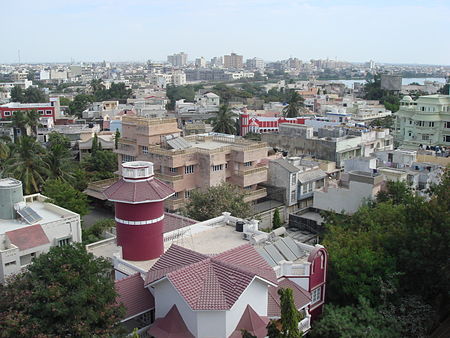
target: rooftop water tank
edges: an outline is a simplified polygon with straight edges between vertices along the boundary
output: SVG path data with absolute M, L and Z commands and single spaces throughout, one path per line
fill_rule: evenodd
M 4 178 L 0 180 L 0 219 L 15 219 L 16 217 L 14 206 L 15 204 L 23 201 L 22 183 L 16 179 L 10 178 Z

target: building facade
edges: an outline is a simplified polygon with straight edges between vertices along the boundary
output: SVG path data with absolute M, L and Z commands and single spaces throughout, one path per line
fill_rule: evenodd
M 229 54 L 231 55 L 224 55 L 224 68 L 235 69 L 242 69 L 243 67 L 243 57 L 242 55 L 238 55 L 234 53 Z
M 417 149 L 420 145 L 425 146 L 450 146 L 450 95 L 428 95 L 421 96 L 415 101 L 409 96 L 404 96 L 400 103 L 400 107 L 399 111 L 395 113 L 396 117 L 396 139 L 404 148 L 413 148 Z

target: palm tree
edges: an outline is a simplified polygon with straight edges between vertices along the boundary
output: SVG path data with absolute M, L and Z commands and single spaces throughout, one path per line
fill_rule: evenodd
M 236 113 L 232 112 L 227 105 L 222 105 L 219 109 L 212 121 L 213 131 L 215 132 L 228 134 L 232 134 L 232 135 L 236 134 L 236 126 L 235 121 L 238 117 Z
M 38 192 L 43 184 L 48 173 L 47 165 L 42 158 L 45 154 L 45 150 L 33 137 L 23 136 L 13 145 L 10 157 L 5 163 L 4 174 L 15 178 L 22 181 L 25 193 L 29 194 Z
M 105 87 L 102 79 L 93 79 L 90 83 L 90 85 L 92 92 L 94 95 L 98 92 L 105 89 Z
M 49 173 L 49 177 L 53 179 L 60 179 L 65 182 L 69 181 L 73 179 L 72 171 L 73 167 L 72 162 L 72 156 L 70 151 L 64 144 L 58 143 L 50 146 L 47 150 L 44 160 L 48 168 Z
M 299 115 L 299 111 L 302 106 L 303 108 L 303 104 L 304 98 L 300 95 L 299 95 L 297 91 L 293 91 L 289 98 L 288 105 L 288 106 L 283 109 L 283 113 L 284 117 L 291 118 L 297 117 Z
M 9 157 L 10 153 L 10 149 L 9 145 L 10 141 L 11 141 L 9 137 L 5 135 L 0 135 L 0 173 L 2 170 L 5 162 Z
M 17 130 L 20 130 L 20 133 L 22 136 L 27 135 L 27 125 L 28 119 L 26 113 L 23 111 L 14 111 L 11 119 L 14 135 L 14 142 L 17 142 L 18 138 L 18 135 Z
M 26 121 L 27 125 L 31 128 L 32 133 L 35 137 L 37 134 L 37 129 L 39 125 L 39 120 L 40 116 L 38 112 L 35 110 L 31 110 L 26 112 Z

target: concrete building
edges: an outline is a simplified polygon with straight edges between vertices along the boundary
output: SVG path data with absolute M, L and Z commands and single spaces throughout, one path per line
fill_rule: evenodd
M 271 146 L 280 150 L 286 151 L 291 156 L 309 155 L 318 159 L 336 162 L 337 166 L 342 166 L 345 159 L 363 156 L 368 156 L 376 151 L 389 150 L 393 149 L 392 137 L 389 133 L 389 129 L 374 129 L 347 127 L 319 128 L 316 134 L 314 128 L 300 124 L 290 124 L 284 123 L 279 125 L 279 132 L 270 134 L 262 134 L 262 140 Z
M 385 179 L 384 175 L 357 171 L 353 171 L 353 172 L 342 174 L 342 178 L 339 184 L 330 182 L 321 189 L 314 192 L 314 198 L 313 207 L 317 209 L 338 212 L 336 213 L 354 214 L 364 202 L 375 198 L 378 193 L 381 189 Z
M 198 68 L 205 68 L 206 66 L 206 59 L 204 57 L 200 57 L 195 60 L 195 66 Z
M 181 337 L 215 337 L 224 338 L 241 336 L 241 330 L 245 329 L 260 338 L 265 337 L 268 319 L 279 319 L 281 310 L 278 289 L 285 286 L 293 289 L 295 305 L 305 316 L 298 324 L 299 329 L 306 333 L 310 329 L 311 321 L 322 313 L 326 289 L 327 252 L 321 245 L 313 246 L 297 242 L 288 236 L 284 227 L 268 233 L 258 230 L 258 221 L 246 222 L 225 212 L 221 216 L 199 223 L 180 224 L 170 231 L 166 231 L 166 217 L 162 210 L 162 201 L 173 193 L 172 189 L 153 176 L 153 165 L 150 161 L 125 163 L 123 168 L 124 178 L 105 191 L 106 198 L 116 203 L 117 242 L 108 240 L 88 245 L 87 250 L 96 256 L 112 259 L 116 273 L 116 287 L 119 296 L 118 301 L 126 306 L 126 314 L 122 321 L 131 331 L 136 326 L 140 333 L 162 338 L 175 335 Z
M 264 72 L 265 64 L 263 59 L 254 57 L 256 58 L 248 59 L 246 61 L 246 68 L 252 70 L 256 70 L 260 72 Z
M 4 282 L 6 277 L 16 273 L 31 263 L 33 258 L 48 251 L 51 247 L 66 245 L 73 242 L 81 242 L 81 235 L 80 216 L 68 210 L 47 202 L 47 197 L 38 194 L 23 196 L 21 182 L 11 178 L 2 178 L 0 182 L 0 283 Z
M 224 55 L 224 68 L 233 69 L 242 69 L 243 67 L 243 57 L 242 55 L 238 55 L 234 53 L 229 54 L 231 55 Z
M 417 149 L 420 145 L 427 146 L 450 146 L 450 95 L 429 95 L 425 96 L 421 96 L 415 101 L 409 96 L 404 96 L 400 103 L 400 107 L 399 111 L 395 113 L 396 117 L 395 135 L 396 139 L 402 147 Z
M 170 55 L 167 57 L 167 61 L 171 64 L 176 67 L 183 67 L 187 65 L 187 59 L 188 55 L 186 53 L 182 52 L 176 54 Z
M 124 162 L 137 160 L 152 161 L 155 165 L 156 176 L 170 185 L 177 192 L 166 203 L 166 209 L 171 210 L 176 210 L 183 206 L 189 198 L 191 191 L 195 189 L 206 189 L 212 186 L 218 185 L 222 182 L 228 182 L 248 191 L 247 201 L 252 201 L 266 196 L 266 190 L 257 185 L 267 180 L 267 165 L 262 161 L 268 157 L 268 149 L 266 143 L 248 141 L 241 138 L 229 135 L 194 135 L 183 138 L 169 136 L 159 145 L 154 144 L 160 140 L 162 123 L 157 124 L 159 134 L 155 136 L 154 143 L 149 143 L 149 137 L 137 134 L 136 127 L 130 125 L 129 130 L 123 129 L 123 137 L 119 142 L 119 149 L 115 152 L 119 153 L 119 162 Z M 174 133 L 173 129 L 167 129 L 169 135 Z M 171 120 L 166 126 L 174 126 Z
M 54 101 L 47 103 L 19 103 L 13 102 L 1 105 L 0 106 L 0 118 L 4 119 L 13 117 L 15 111 L 25 111 L 36 110 L 40 116 L 45 117 L 50 117 L 54 119 L 54 120 L 58 118 L 58 114 L 56 105 L 58 104 Z M 59 105 L 59 99 L 58 102 Z

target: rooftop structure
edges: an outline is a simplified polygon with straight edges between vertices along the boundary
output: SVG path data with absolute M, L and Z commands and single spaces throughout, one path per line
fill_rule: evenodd
M 46 197 L 38 194 L 23 196 L 21 182 L 11 178 L 0 179 L 0 283 L 4 282 L 5 278 L 20 271 L 20 269 L 30 264 L 33 258 L 47 251 L 53 246 L 59 246 L 68 244 L 72 242 L 81 242 L 80 216 L 77 214 L 48 202 Z

